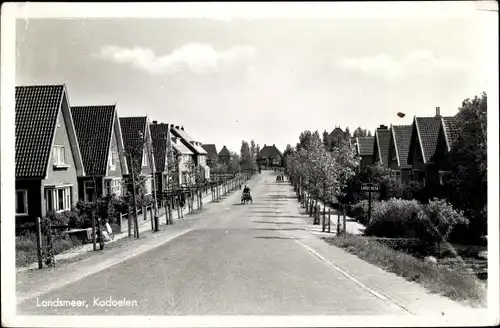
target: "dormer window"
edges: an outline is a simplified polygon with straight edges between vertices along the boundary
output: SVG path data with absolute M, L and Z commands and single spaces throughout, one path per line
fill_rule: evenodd
M 109 155 L 109 167 L 110 171 L 115 171 L 118 161 L 118 156 L 117 152 L 112 150 Z
M 147 161 L 147 153 L 145 149 L 143 150 L 142 161 L 142 167 L 146 167 L 148 166 Z
M 65 147 L 60 145 L 55 145 L 53 149 L 53 165 L 56 167 L 67 167 L 66 158 Z

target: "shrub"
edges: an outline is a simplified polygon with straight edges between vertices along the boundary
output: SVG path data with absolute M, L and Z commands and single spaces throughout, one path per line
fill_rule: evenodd
M 387 200 L 391 198 L 402 198 L 403 196 L 404 186 L 400 179 L 396 179 L 392 178 L 388 177 L 390 178 L 385 178 L 381 181 L 380 185 L 379 198 L 380 201 Z
M 418 219 L 423 229 L 420 230 L 421 235 L 419 237 L 424 240 L 437 244 L 438 248 L 440 252 L 440 245 L 447 241 L 454 227 L 458 224 L 468 224 L 468 220 L 464 217 L 463 212 L 454 209 L 452 205 L 445 200 L 435 199 L 422 207 L 418 214 Z
M 417 200 L 406 200 L 391 198 L 390 200 L 381 202 L 376 204 L 373 209 L 373 215 L 365 230 L 365 234 L 373 236 L 395 238 L 418 238 L 420 227 L 417 218 L 422 206 Z
M 368 200 L 361 200 L 361 201 L 351 207 L 349 215 L 355 219 L 360 221 L 362 223 L 367 223 L 368 217 L 368 208 L 369 210 Z
M 422 188 L 422 187 L 419 183 L 414 181 L 411 181 L 406 184 L 403 185 L 402 196 L 402 198 L 408 200 L 415 199 L 419 193 Z

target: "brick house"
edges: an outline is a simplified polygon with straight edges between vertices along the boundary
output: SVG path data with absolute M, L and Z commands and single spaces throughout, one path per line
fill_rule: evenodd
M 340 127 L 341 126 L 336 126 L 332 131 L 327 137 L 327 141 L 329 146 L 335 146 L 339 145 L 344 142 L 348 141 L 349 136 L 350 137 L 349 133 L 343 131 Z
M 373 152 L 373 164 L 378 164 L 387 167 L 389 166 L 388 159 L 389 146 L 391 137 L 391 131 L 384 125 L 380 125 L 375 131 L 374 139 Z
M 443 117 L 441 116 L 439 106 L 436 109 L 436 116 L 432 117 L 414 117 L 408 159 L 408 164 L 412 164 L 412 180 L 423 184 L 424 185 L 439 185 L 440 178 L 439 175 L 439 163 L 436 163 L 436 149 Z M 443 158 L 439 154 L 438 159 Z
M 188 179 L 189 171 L 187 164 L 191 158 L 192 161 L 194 153 L 187 147 L 176 137 L 171 134 L 171 140 L 172 148 L 175 154 L 178 163 L 177 170 L 178 174 L 177 179 L 173 180 L 173 183 L 177 186 L 188 183 Z
M 260 151 L 259 154 L 259 163 L 262 163 L 262 165 L 266 165 L 268 167 L 270 166 L 275 167 L 282 167 L 284 163 L 283 162 L 283 155 L 279 149 L 274 144 L 271 146 L 267 146 L 265 143 L 263 147 Z
M 155 186 L 157 193 L 168 189 L 169 185 L 167 180 L 169 179 L 168 168 L 168 153 L 170 149 L 171 145 L 170 130 L 170 125 L 165 123 L 158 123 L 157 121 L 153 121 L 150 127 L 152 138 L 153 149 L 154 153 L 155 171 Z
M 230 151 L 225 147 L 227 146 L 223 146 L 223 147 L 219 153 L 218 155 L 219 161 L 222 164 L 229 164 L 229 163 L 231 159 L 231 155 Z
M 446 180 L 451 168 L 450 156 L 450 152 L 453 145 L 459 137 L 460 133 L 460 129 L 458 120 L 454 117 L 442 117 L 438 137 L 436 148 L 435 157 L 435 161 L 437 168 L 439 179 L 440 184 L 443 184 Z
M 176 125 L 171 124 L 170 128 L 173 136 L 174 136 L 182 143 L 193 153 L 192 157 L 195 165 L 203 169 L 205 175 L 205 179 L 210 180 L 210 169 L 207 165 L 207 158 L 208 154 L 206 150 L 201 147 L 201 143 L 194 140 L 184 129 L 184 127 L 174 126 Z
M 76 203 L 78 199 L 78 176 L 86 175 L 70 109 L 68 94 L 65 85 L 38 85 L 36 86 L 16 86 L 15 91 L 15 151 L 16 223 L 33 222 L 36 217 L 45 217 L 49 211 L 62 212 L 71 209 Z
M 412 125 L 391 125 L 391 135 L 387 160 L 393 176 L 400 179 L 407 184 L 410 180 L 412 166 L 408 164 L 408 155 L 412 130 Z
M 154 162 L 153 150 L 149 120 L 147 116 L 143 116 L 141 117 L 124 117 L 120 118 L 120 122 L 124 144 L 125 152 L 130 155 L 126 158 L 129 174 L 123 176 L 127 183 L 127 191 L 131 189 L 131 174 L 132 169 L 135 169 L 136 179 L 139 181 L 144 181 L 143 195 L 147 196 L 152 194 L 153 190 Z M 131 157 L 133 161 L 129 161 Z
M 122 196 L 123 187 L 122 176 L 128 174 L 128 169 L 124 154 L 124 147 L 120 124 L 115 104 L 104 106 L 75 106 L 71 107 L 71 111 L 82 156 L 85 172 L 85 176 L 79 176 L 78 191 L 79 199 L 88 202 L 94 202 L 97 198 L 108 195 Z
M 216 163 L 218 159 L 218 154 L 217 149 L 215 144 L 204 144 L 202 145 L 203 149 L 207 152 L 207 165 L 211 168 L 213 168 Z
M 356 140 L 356 153 L 360 158 L 360 162 L 359 169 L 361 170 L 362 168 L 373 164 L 373 156 L 374 150 L 373 152 L 374 144 L 374 137 L 357 137 Z

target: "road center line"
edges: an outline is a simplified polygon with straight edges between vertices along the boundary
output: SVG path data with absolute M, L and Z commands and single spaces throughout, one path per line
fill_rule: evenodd
M 290 237 L 296 242 L 305 248 L 314 255 L 323 261 L 325 264 L 341 273 L 347 278 L 376 297 L 392 305 L 394 305 L 402 309 L 406 312 L 412 315 L 416 315 L 395 301 L 369 287 L 360 281 L 350 274 L 346 272 L 331 262 L 323 256 L 309 246 L 303 243 L 287 232 L 279 227 L 280 230 Z

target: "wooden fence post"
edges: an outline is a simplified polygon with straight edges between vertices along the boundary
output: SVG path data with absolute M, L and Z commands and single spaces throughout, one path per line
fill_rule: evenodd
M 127 213 L 128 230 L 128 237 L 132 237 L 132 215 L 131 217 L 130 213 Z
M 343 232 L 346 233 L 346 214 L 345 207 L 342 207 L 343 219 Z
M 331 210 L 329 207 L 328 212 L 328 233 L 332 232 L 331 231 Z
M 340 230 L 340 221 L 341 213 L 340 215 L 340 210 L 341 209 L 337 210 L 338 215 L 337 220 L 337 235 L 340 235 L 341 231 Z
M 38 268 L 41 269 L 43 268 L 42 251 L 42 238 L 41 223 L 41 219 L 42 218 L 38 217 L 36 219 L 36 226 L 37 232 L 36 230 L 37 244 L 37 252 L 38 264 Z
M 55 267 L 56 263 L 54 252 L 54 248 L 52 232 L 51 221 L 52 220 L 48 219 L 48 229 L 49 249 L 50 261 L 50 265 L 51 267 Z
M 153 209 L 152 206 L 149 208 L 150 212 L 150 216 L 152 231 L 154 231 L 153 213 Z

